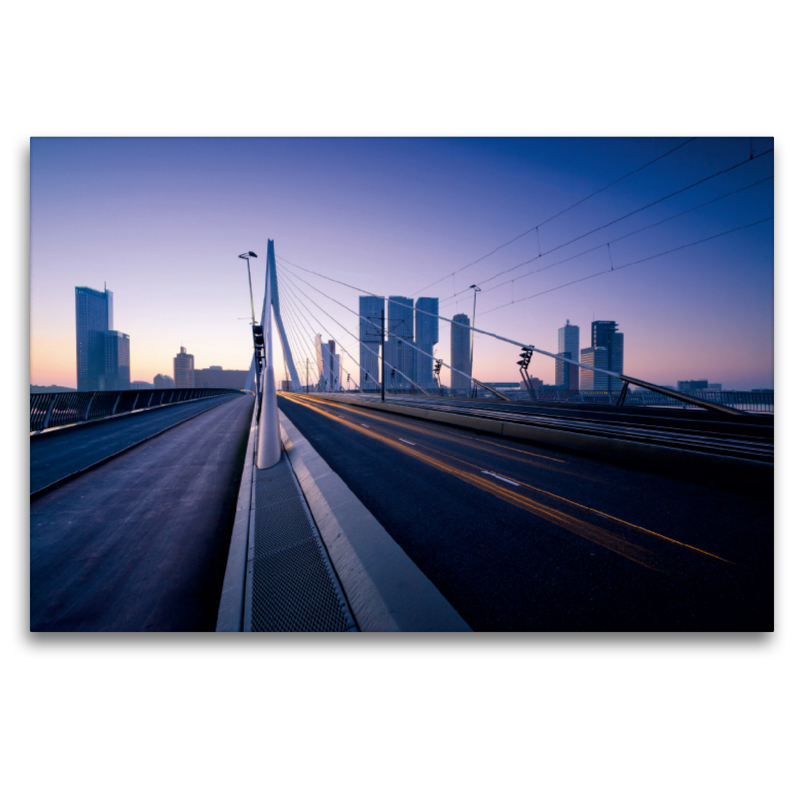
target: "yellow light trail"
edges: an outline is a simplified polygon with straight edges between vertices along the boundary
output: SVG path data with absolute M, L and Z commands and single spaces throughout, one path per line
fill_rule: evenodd
M 563 460 L 527 451 L 490 441 L 485 441 L 452 431 L 438 432 L 419 426 L 407 419 L 399 420 L 392 419 L 391 424 L 406 428 L 415 431 L 421 431 L 427 434 L 441 438 L 455 437 L 473 441 L 484 447 L 496 447 L 520 453 L 534 458 L 538 458 L 561 463 L 567 463 Z M 360 407 L 320 398 L 307 397 L 308 402 L 313 402 L 326 405 L 340 407 L 345 406 L 350 412 L 374 419 L 374 412 Z M 436 424 L 435 421 L 426 421 Z
M 395 440 L 337 416 L 322 408 L 316 403 L 293 397 L 287 397 L 292 401 L 326 417 L 335 420 L 357 432 L 377 440 L 433 467 L 456 477 L 499 498 L 622 556 L 647 568 L 657 570 L 655 555 L 644 548 L 634 544 L 611 532 L 560 511 L 555 510 L 482 478 L 440 461 L 421 452 L 414 447 L 404 445 Z
M 514 481 L 525 487 L 573 506 L 593 513 L 673 544 L 693 551 L 724 563 L 734 565 L 734 563 L 724 558 L 709 552 L 666 536 L 616 517 L 601 511 L 532 485 L 514 477 Z M 481 472 L 482 467 L 448 453 L 443 453 L 424 443 L 420 443 L 421 446 L 439 455 L 456 460 Z M 511 480 L 511 476 L 497 474 L 501 477 Z M 464 436 L 465 439 L 473 439 L 473 437 Z M 505 447 L 502 445 L 495 445 L 499 447 Z

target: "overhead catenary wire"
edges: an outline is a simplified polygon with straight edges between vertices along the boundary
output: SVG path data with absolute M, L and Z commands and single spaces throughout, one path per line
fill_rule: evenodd
M 706 238 L 679 246 L 650 256 L 597 272 L 555 287 L 500 305 L 476 315 L 484 316 L 495 311 L 517 303 L 550 293 L 559 289 L 582 282 L 601 275 L 619 271 L 624 268 L 636 265 L 718 238 L 772 220 L 772 215 L 759 221 L 740 226 Z
M 569 206 L 497 247 L 479 258 L 429 284 L 413 295 L 418 297 L 422 292 L 448 278 L 452 277 L 466 269 L 482 261 L 513 243 L 535 231 L 537 235 L 537 243 L 539 228 L 552 221 L 631 176 L 641 171 L 678 150 L 698 138 L 692 137 L 663 154 L 595 191 Z
M 569 257 L 529 272 L 514 277 L 490 287 L 486 287 L 481 290 L 484 294 L 518 280 L 550 269 L 625 239 L 675 219 L 683 215 L 720 201 L 726 198 L 756 186 L 774 178 L 774 176 L 768 176 L 746 186 L 732 191 L 706 202 L 680 212 L 619 237 L 600 244 Z M 457 300 L 454 296 L 440 304 L 440 308 L 453 305 Z
M 624 268 L 638 264 L 681 250 L 742 230 L 758 225 L 773 219 L 773 215 L 766 218 L 719 233 L 709 237 L 682 245 L 678 247 L 637 260 L 617 267 L 614 271 L 616 272 Z M 420 313 L 440 319 L 453 325 L 468 329 L 517 346 L 527 348 L 532 346 L 526 344 L 470 325 L 458 322 L 426 310 L 420 308 L 416 310 Z M 346 287 L 366 295 L 380 299 L 387 300 L 386 297 L 368 291 L 339 280 L 308 269 L 297 265 L 293 265 L 306 272 L 321 277 L 326 280 Z M 342 303 L 326 294 L 316 287 L 306 281 L 295 274 L 295 277 L 313 288 L 318 292 L 332 301 L 345 308 L 352 313 L 357 314 Z M 606 270 L 579 280 L 585 280 L 600 275 L 609 273 L 611 270 Z M 539 352 L 553 357 L 560 358 L 537 348 L 532 348 Z M 570 285 L 580 281 L 575 281 L 547 291 L 554 291 L 559 288 Z M 515 301 L 515 303 L 530 299 L 535 295 Z M 492 311 L 497 310 L 498 307 L 486 312 L 481 312 L 481 316 Z M 597 371 L 599 371 L 595 368 L 585 367 Z
M 770 148 L 753 157 L 714 173 L 645 205 L 552 248 L 506 269 L 501 270 L 491 277 L 481 280 L 482 284 L 492 281 L 501 276 L 533 262 L 541 258 L 602 230 L 631 217 L 708 181 L 746 165 L 767 154 L 773 152 L 774 148 Z M 453 299 L 469 292 L 469 288 L 465 288 L 443 299 L 447 303 Z

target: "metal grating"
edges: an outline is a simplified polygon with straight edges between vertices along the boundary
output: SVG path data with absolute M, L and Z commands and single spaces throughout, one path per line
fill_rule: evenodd
M 348 627 L 346 618 L 321 555 L 318 542 L 314 538 L 255 560 L 253 567 L 253 593 L 251 631 L 346 631 Z
M 354 628 L 355 624 L 286 456 L 275 466 L 266 470 L 255 469 L 255 521 L 251 546 L 247 598 L 250 631 L 346 631 Z

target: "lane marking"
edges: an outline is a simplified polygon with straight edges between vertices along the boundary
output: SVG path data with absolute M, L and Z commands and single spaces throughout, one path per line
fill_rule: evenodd
M 520 484 L 489 471 L 482 470 L 482 473 L 489 475 L 495 478 L 515 486 L 520 486 Z
M 517 486 L 522 486 L 573 506 L 598 515 L 663 540 L 687 549 L 726 563 L 732 564 L 736 563 L 722 557 L 680 541 L 635 524 L 621 519 L 612 515 L 590 507 L 524 482 L 518 483 L 502 478 L 494 473 L 481 470 L 481 472 L 511 483 Z M 477 480 L 484 484 L 480 487 L 494 492 L 505 492 L 509 490 L 504 490 L 499 487 L 492 487 L 482 479 L 476 478 L 457 468 L 449 467 L 446 464 L 428 456 L 419 453 L 416 457 L 434 467 L 456 475 L 468 483 Z M 549 507 L 542 506 L 534 501 L 528 500 L 521 495 L 517 495 L 510 493 L 514 499 L 508 498 L 512 503 L 521 507 L 525 507 L 529 503 L 541 508 L 543 512 L 549 516 L 564 516 L 577 522 L 577 518 L 571 518 L 562 512 L 557 512 L 554 510 L 545 510 Z M 446 453 L 443 453 L 428 445 L 423 445 L 426 449 L 445 457 L 459 462 L 475 469 L 480 470 L 479 466 L 465 460 Z M 627 558 L 649 567 L 649 565 L 643 563 L 638 558 L 634 558 L 602 542 L 596 542 L 614 551 Z M 335 416 L 321 409 L 314 404 L 309 403 L 306 407 L 319 413 L 324 416 Z M 393 442 L 378 434 L 371 434 L 377 437 L 386 444 L 393 446 Z M 628 543 L 632 547 L 638 550 L 644 549 L 638 546 Z M 356 426 L 353 422 L 345 420 L 346 424 Z M 301 405 L 306 405 L 292 398 L 291 399 Z M 572 531 L 583 537 L 585 535 L 576 531 Z M 525 500 L 525 504 L 516 502 Z M 571 530 L 569 526 L 561 526 Z M 463 436 L 460 438 L 473 438 Z M 357 411 L 355 413 L 366 413 Z M 506 447 L 502 445 L 497 445 L 500 447 Z M 531 513 L 537 513 L 535 510 Z
M 360 423 L 363 427 L 368 428 L 369 428 L 371 427 L 363 423 Z
M 399 441 L 407 444 L 412 446 L 416 446 L 415 443 L 413 443 L 407 440 L 400 438 L 399 437 Z

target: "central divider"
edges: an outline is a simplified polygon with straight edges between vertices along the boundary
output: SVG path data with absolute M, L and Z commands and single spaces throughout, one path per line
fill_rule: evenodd
M 374 411 L 398 414 L 516 439 L 520 439 L 577 451 L 583 453 L 662 466 L 669 465 L 675 468 L 694 469 L 734 469 L 741 474 L 771 478 L 774 472 L 774 464 L 749 459 L 695 451 L 586 433 L 554 429 L 531 423 L 512 422 L 431 408 L 417 408 L 407 405 L 360 400 L 346 395 L 324 394 L 321 399 L 331 402 L 367 408 Z
M 283 413 L 279 411 L 283 452 L 278 465 L 261 471 L 256 465 L 258 432 L 257 406 L 252 420 L 216 631 L 358 630 L 363 631 L 470 631 L 469 626 Z

